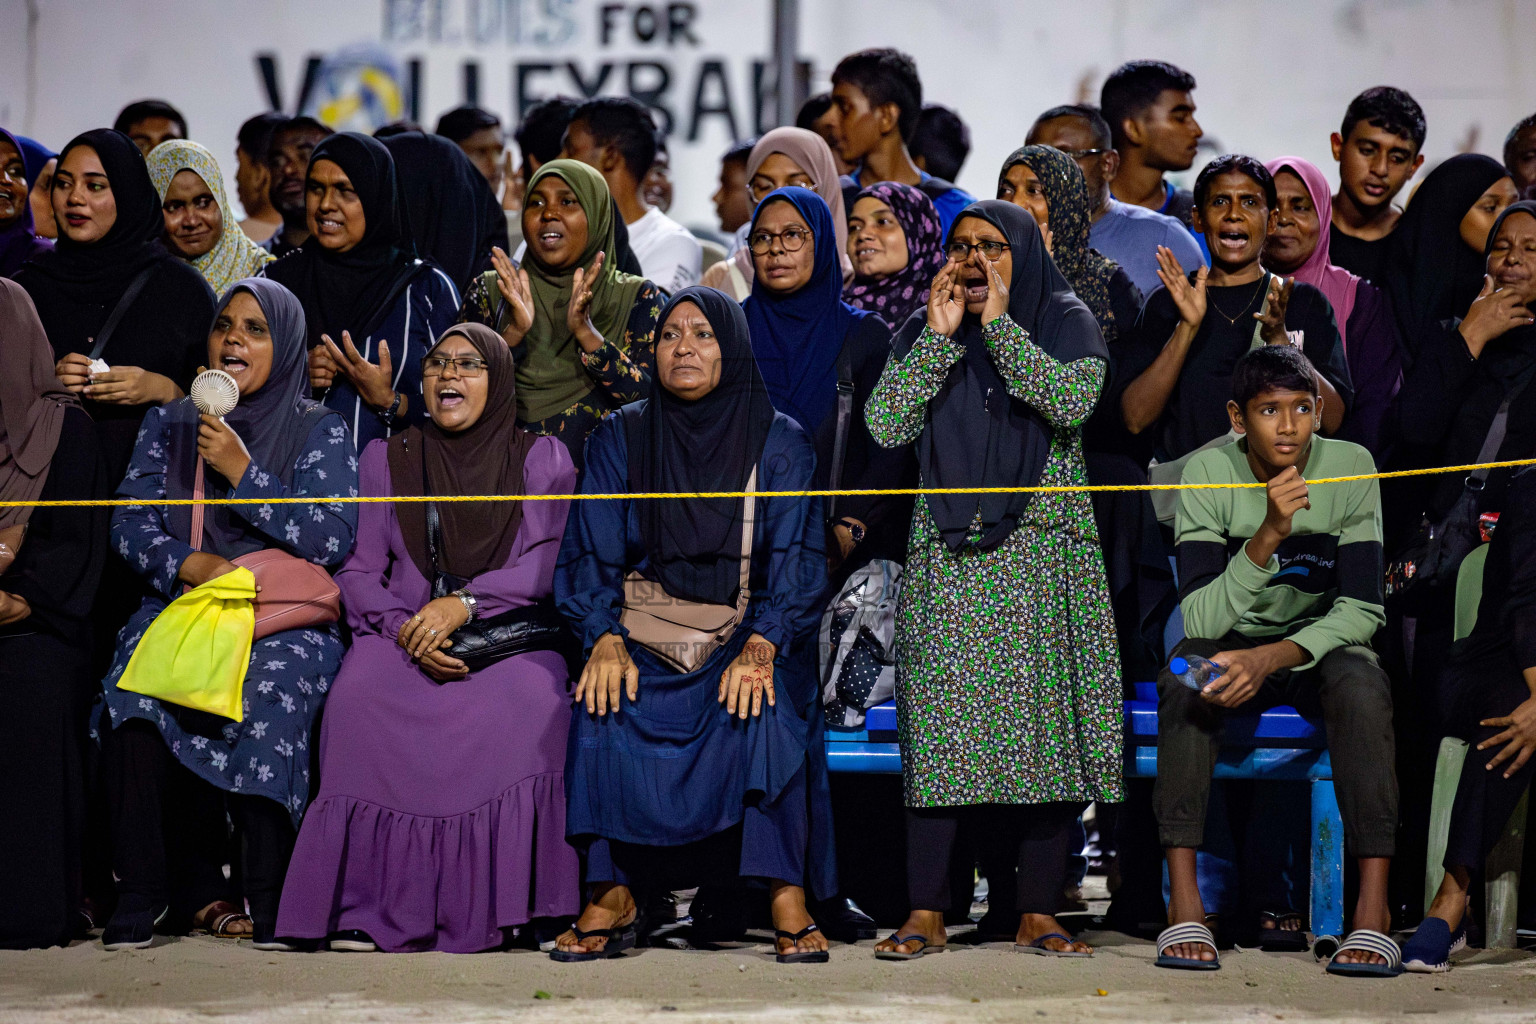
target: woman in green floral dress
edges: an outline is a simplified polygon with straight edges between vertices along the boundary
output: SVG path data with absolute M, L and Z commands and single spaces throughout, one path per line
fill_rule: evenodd
M 949 853 L 964 819 L 1019 849 L 1018 948 L 1047 955 L 1087 955 L 1091 949 L 1070 939 L 1056 921 L 1075 818 L 1089 801 L 1120 801 L 1122 794 L 1120 675 L 1114 627 L 1096 529 L 1087 493 L 927 495 L 916 505 L 897 621 L 898 704 L 907 814 L 910 918 L 896 934 L 876 946 L 880 958 L 906 959 L 943 946 Z M 865 411 L 870 432 L 884 446 L 916 442 L 924 488 L 1078 486 L 1086 484 L 1080 428 L 1094 408 L 1107 371 L 1107 350 L 1095 320 L 1056 269 L 1028 212 L 1009 203 L 989 199 L 966 208 L 951 228 L 947 262 L 934 281 L 925 319 L 909 319 Z
M 582 466 L 585 438 L 605 415 L 648 394 L 654 363 L 653 333 L 667 294 L 649 280 L 619 271 L 615 258 L 615 212 L 605 180 L 594 168 L 575 160 L 561 159 L 543 164 L 530 180 L 521 217 L 527 245 L 524 266 L 516 269 L 505 253 L 494 250 L 495 284 L 484 274 L 470 288 L 460 309 L 459 322 L 479 322 L 500 332 L 515 357 L 519 426 L 532 433 L 555 436 L 565 443 L 578 469 Z

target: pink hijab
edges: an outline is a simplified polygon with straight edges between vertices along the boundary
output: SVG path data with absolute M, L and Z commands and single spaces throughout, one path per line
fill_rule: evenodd
M 1361 278 L 1330 263 L 1331 194 L 1325 177 L 1319 168 L 1302 157 L 1284 156 L 1265 163 L 1272 176 L 1287 168 L 1301 178 L 1319 219 L 1319 236 L 1316 248 L 1294 275 L 1296 281 L 1309 284 L 1323 292 L 1333 306 L 1341 341 L 1347 350 L 1346 325 L 1354 306 Z
M 816 186 L 814 190 L 827 204 L 831 211 L 836 239 L 836 250 L 844 284 L 852 281 L 853 269 L 847 250 L 847 221 L 840 179 L 832 153 L 826 141 L 814 132 L 796 127 L 779 127 L 766 132 L 752 149 L 747 164 L 748 181 L 764 161 L 773 153 L 781 153 L 791 160 L 812 179 Z M 733 254 L 735 264 L 750 287 L 755 276 L 750 248 L 744 245 Z

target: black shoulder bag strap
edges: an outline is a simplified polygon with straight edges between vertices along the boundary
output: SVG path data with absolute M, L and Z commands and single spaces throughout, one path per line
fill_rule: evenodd
M 1509 415 L 1513 399 L 1520 396 L 1536 374 L 1536 365 L 1523 372 L 1514 380 L 1499 407 L 1475 461 L 1481 468 L 1472 471 L 1465 480 L 1466 489 L 1473 491 L 1482 491 L 1492 470 L 1485 465 L 1495 460 L 1506 436 Z
M 431 570 L 430 591 L 432 598 L 436 599 L 447 595 L 448 591 L 442 572 L 439 567 L 439 551 L 441 544 L 441 530 L 439 510 L 434 500 L 425 502 L 426 534 L 428 556 Z M 430 485 L 428 480 L 425 456 L 425 446 L 423 443 L 422 464 L 422 486 L 423 496 L 430 497 Z
M 96 336 L 89 354 L 90 359 L 95 360 L 100 358 L 116 327 L 146 285 L 149 278 L 157 268 L 157 264 L 154 263 L 140 271 L 132 280 Z
M 846 340 L 838 358 L 837 369 L 838 373 L 834 445 L 829 469 L 828 490 L 841 489 L 848 437 L 851 425 L 855 389 L 851 356 Z M 838 496 L 834 494 L 828 497 L 826 516 L 827 522 L 836 523 Z

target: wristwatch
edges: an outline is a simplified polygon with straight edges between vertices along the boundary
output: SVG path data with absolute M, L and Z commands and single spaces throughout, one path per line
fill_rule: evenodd
M 393 400 L 388 407 L 377 412 L 377 414 L 386 426 L 391 426 L 399 412 L 404 396 L 403 392 L 395 391 Z
M 855 545 L 862 543 L 865 537 L 866 533 L 865 527 L 852 519 L 846 518 L 839 518 L 835 524 L 847 528 Z
M 476 598 L 466 589 L 462 588 L 451 593 L 453 597 L 457 597 L 463 604 L 468 614 L 469 621 L 475 621 L 478 611 L 478 604 Z

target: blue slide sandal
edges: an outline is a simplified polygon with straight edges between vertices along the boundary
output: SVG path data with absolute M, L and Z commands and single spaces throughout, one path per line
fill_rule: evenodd
M 1328 973 L 1339 976 L 1356 977 L 1395 977 L 1403 973 L 1402 952 L 1395 941 L 1383 933 L 1367 929 L 1357 929 L 1349 934 L 1345 941 L 1333 955 L 1326 969 Z M 1364 952 L 1376 954 L 1386 960 L 1386 964 L 1370 963 L 1339 963 L 1338 956 L 1345 952 Z
M 1202 944 L 1210 947 L 1214 955 L 1218 952 L 1214 933 L 1204 924 L 1196 922 L 1188 922 L 1171 926 L 1158 935 L 1155 966 L 1172 969 L 1198 971 L 1210 971 L 1219 970 L 1221 966 L 1219 957 L 1210 961 L 1171 956 L 1166 951 L 1174 946 L 1184 944 Z

